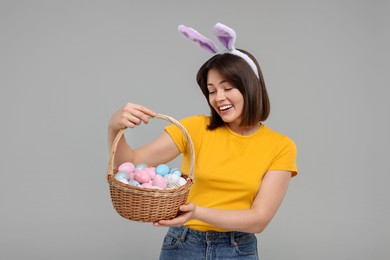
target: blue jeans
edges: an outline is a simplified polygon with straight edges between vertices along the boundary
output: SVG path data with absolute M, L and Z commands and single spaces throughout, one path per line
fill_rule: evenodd
M 188 227 L 170 227 L 164 239 L 160 256 L 160 260 L 203 260 L 248 259 L 258 260 L 257 241 L 256 237 L 253 233 L 235 232 L 202 232 L 187 228 Z

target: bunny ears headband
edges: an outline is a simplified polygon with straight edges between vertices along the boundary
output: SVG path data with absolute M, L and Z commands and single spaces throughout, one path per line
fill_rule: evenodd
M 230 54 L 238 56 L 245 60 L 250 66 L 254 72 L 259 79 L 259 74 L 255 63 L 249 56 L 242 52 L 236 49 L 234 45 L 236 38 L 236 34 L 234 30 L 218 22 L 213 28 L 214 33 L 215 35 L 226 50 L 222 52 L 218 50 L 214 43 L 209 39 L 201 34 L 197 31 L 192 28 L 181 25 L 178 27 L 178 31 L 185 37 L 192 41 L 204 50 L 214 54 L 230 53 Z

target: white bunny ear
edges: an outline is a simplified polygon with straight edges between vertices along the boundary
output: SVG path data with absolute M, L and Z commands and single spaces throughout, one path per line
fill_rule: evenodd
M 189 39 L 199 46 L 200 47 L 205 50 L 212 53 L 217 53 L 218 51 L 217 47 L 215 45 L 212 41 L 195 30 L 193 28 L 187 27 L 184 25 L 179 25 L 178 30 L 183 36 Z
M 236 48 L 235 47 L 236 34 L 234 30 L 223 24 L 219 23 L 218 23 L 213 27 L 215 36 L 219 39 L 220 42 L 227 50 L 232 51 Z

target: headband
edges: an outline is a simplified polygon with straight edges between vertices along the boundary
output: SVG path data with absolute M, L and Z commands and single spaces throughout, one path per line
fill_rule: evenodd
M 256 64 L 254 62 L 248 55 L 236 49 L 234 45 L 236 38 L 236 34 L 234 30 L 218 22 L 213 28 L 214 34 L 218 39 L 225 49 L 222 53 L 215 45 L 211 40 L 204 36 L 194 29 L 190 27 L 186 27 L 185 25 L 179 25 L 178 30 L 182 35 L 192 41 L 196 44 L 201 48 L 211 53 L 218 54 L 229 53 L 233 55 L 238 56 L 245 60 L 252 69 L 256 76 L 259 78 L 259 75 Z

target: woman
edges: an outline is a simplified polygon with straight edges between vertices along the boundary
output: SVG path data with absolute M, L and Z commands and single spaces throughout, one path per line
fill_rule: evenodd
M 215 55 L 204 64 L 197 73 L 197 81 L 210 106 L 211 116 L 197 115 L 180 120 L 189 133 L 194 144 L 196 158 L 195 165 L 195 181 L 191 188 L 187 204 L 180 207 L 181 215 L 171 220 L 162 220 L 154 223 L 155 226 L 170 227 L 164 240 L 161 252 L 160 259 L 258 259 L 257 244 L 255 233 L 261 233 L 270 222 L 280 205 L 287 190 L 291 177 L 297 175 L 296 162 L 296 148 L 294 142 L 286 136 L 272 130 L 263 124 L 270 112 L 268 95 L 260 68 L 255 58 L 246 51 L 238 50 L 240 55 L 229 52 Z M 138 149 L 131 149 L 123 136 L 118 144 L 115 160 L 116 166 L 128 160 L 135 164 L 144 163 L 151 165 L 166 163 L 183 154 L 183 172 L 188 172 L 190 156 L 184 136 L 176 126 L 172 125 L 166 127 L 164 132 L 155 140 Z M 155 115 L 153 111 L 139 104 L 128 103 L 112 116 L 108 129 L 108 142 L 112 143 L 118 131 L 122 128 L 134 128 Z M 257 67 L 252 66 L 247 60 L 242 58 L 242 54 L 251 59 Z

